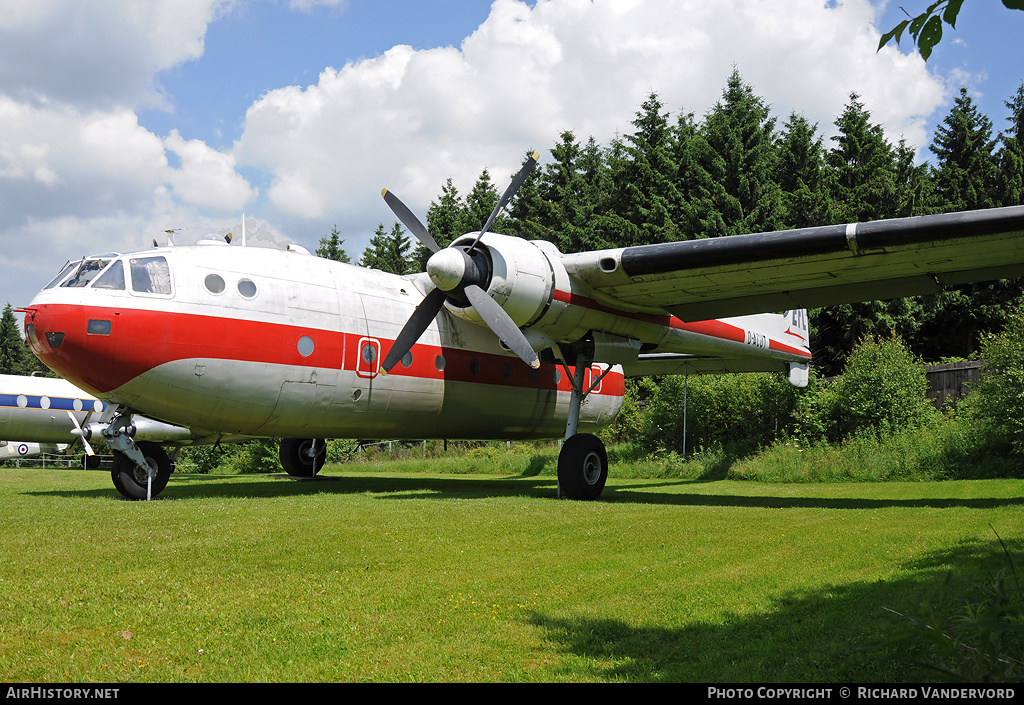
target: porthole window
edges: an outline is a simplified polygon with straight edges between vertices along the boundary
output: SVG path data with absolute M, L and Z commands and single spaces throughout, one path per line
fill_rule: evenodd
M 297 345 L 299 354 L 304 357 L 309 357 L 313 353 L 315 346 L 314 341 L 308 336 L 302 336 L 299 340 Z
M 401 363 L 403 367 L 408 368 L 411 366 L 413 359 L 412 352 L 408 351 L 401 359 Z
M 219 274 L 211 273 L 204 278 L 204 287 L 212 294 L 220 294 L 224 292 L 226 287 L 225 281 Z
M 480 370 L 480 361 L 474 358 L 470 362 L 469 369 L 471 374 L 474 375 L 478 374 Z
M 238 291 L 244 298 L 251 299 L 255 297 L 257 293 L 257 288 L 255 283 L 249 279 L 241 279 L 237 284 Z
M 377 351 L 374 345 L 367 343 L 362 348 L 361 353 L 362 361 L 371 366 L 375 360 L 377 355 Z
M 435 366 L 438 371 L 444 371 L 446 364 L 446 360 L 444 355 L 437 355 L 435 359 Z
M 557 367 L 554 371 L 553 376 L 553 380 L 556 385 L 560 383 L 561 379 L 561 372 Z

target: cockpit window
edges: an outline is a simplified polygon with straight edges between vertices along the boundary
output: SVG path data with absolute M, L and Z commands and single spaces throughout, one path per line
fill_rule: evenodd
M 76 271 L 65 281 L 59 286 L 71 288 L 81 288 L 87 286 L 109 263 L 111 259 L 100 259 L 85 259 L 79 263 Z
M 81 262 L 77 261 L 75 262 L 70 262 L 65 265 L 57 276 L 50 281 L 43 289 L 50 289 L 55 287 L 74 269 L 78 267 Z
M 115 260 L 105 272 L 100 277 L 96 279 L 92 286 L 92 289 L 125 290 L 125 278 L 123 265 L 121 260 Z
M 130 259 L 130 267 L 133 292 L 147 294 L 171 295 L 173 291 L 169 268 L 166 258 L 161 256 L 136 258 Z

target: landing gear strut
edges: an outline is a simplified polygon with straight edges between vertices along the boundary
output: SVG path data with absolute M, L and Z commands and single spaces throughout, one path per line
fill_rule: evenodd
M 286 438 L 281 441 L 279 453 L 279 459 L 283 468 L 288 474 L 296 477 L 311 478 L 315 476 L 324 465 L 326 457 L 326 441 L 322 439 L 294 438 Z
M 558 460 L 558 497 L 579 500 L 593 500 L 599 497 L 604 488 L 608 473 L 607 453 L 601 440 L 590 434 L 577 432 L 581 407 L 587 395 L 599 385 L 604 376 L 611 370 L 611 365 L 587 390 L 582 389 L 586 372 L 592 360 L 582 351 L 576 355 L 574 374 L 570 376 L 572 389 L 565 438 Z

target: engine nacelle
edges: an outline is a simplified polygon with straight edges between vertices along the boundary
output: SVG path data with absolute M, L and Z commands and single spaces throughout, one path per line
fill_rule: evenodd
M 486 291 L 509 315 L 519 328 L 537 322 L 551 302 L 555 290 L 556 276 L 555 267 L 564 270 L 559 259 L 554 263 L 537 244 L 515 237 L 487 232 L 475 249 L 483 251 L 489 259 L 490 276 Z M 483 324 L 481 317 L 470 307 L 460 307 L 449 300 L 445 304 L 452 313 L 464 319 Z M 476 238 L 476 234 L 470 233 L 459 238 L 452 243 L 453 247 L 471 244 Z

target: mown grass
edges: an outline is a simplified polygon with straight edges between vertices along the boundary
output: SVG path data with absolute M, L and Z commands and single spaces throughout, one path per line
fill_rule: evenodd
M 318 480 L 299 481 L 269 476 L 175 476 L 157 502 L 121 502 L 104 472 L 0 469 L 0 675 L 8 682 L 269 682 L 313 681 L 552 682 L 816 682 L 919 681 L 931 675 L 899 657 L 910 655 L 905 647 L 871 648 L 899 629 L 890 610 L 906 614 L 952 573 L 952 589 L 963 589 L 1006 562 L 993 530 L 1015 551 L 1021 550 L 1022 480 L 804 484 L 613 477 L 599 503 L 557 501 L 543 453 L 526 453 L 525 470 L 457 475 L 442 467 L 363 464 L 329 466 Z

